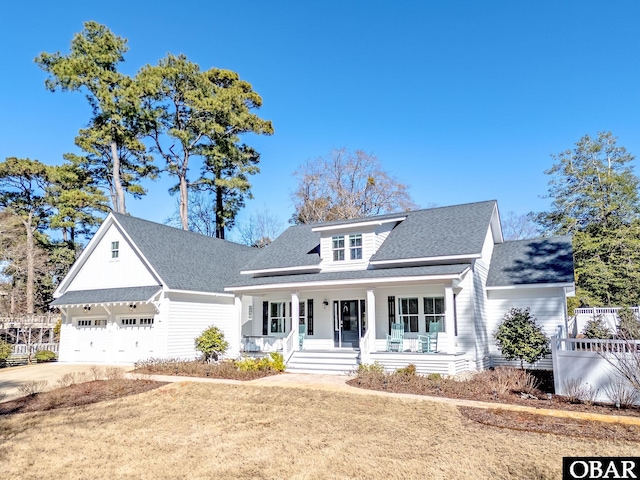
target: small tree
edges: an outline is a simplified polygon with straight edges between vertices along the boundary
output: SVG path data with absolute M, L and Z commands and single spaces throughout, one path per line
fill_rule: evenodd
M 596 315 L 587 321 L 584 328 L 582 332 L 586 338 L 593 339 L 611 339 L 613 336 L 612 330 L 609 327 L 602 315 Z
M 218 328 L 213 325 L 202 332 L 200 336 L 195 339 L 195 349 L 203 353 L 204 359 L 206 362 L 217 361 L 221 355 L 223 355 L 227 350 L 229 346 L 228 342 L 224 338 L 224 333 Z
M 636 340 L 640 339 L 640 321 L 634 311 L 627 307 L 625 307 L 618 311 L 617 315 L 619 322 L 617 326 L 617 336 L 623 339 L 630 340 Z
M 11 355 L 12 351 L 12 346 L 4 340 L 0 339 L 0 360 L 5 360 Z
M 495 335 L 497 346 L 507 360 L 520 360 L 521 369 L 524 369 L 523 364 L 525 360 L 529 363 L 534 363 L 550 353 L 549 340 L 540 327 L 536 323 L 536 318 L 532 316 L 529 309 L 512 308 L 505 316 Z

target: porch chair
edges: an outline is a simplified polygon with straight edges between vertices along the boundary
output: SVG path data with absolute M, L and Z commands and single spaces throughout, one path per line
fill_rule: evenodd
M 404 323 L 393 323 L 391 326 L 391 335 L 386 334 L 386 350 L 390 352 L 393 351 L 400 352 L 403 350 L 404 330 Z
M 434 322 L 430 322 L 429 327 L 429 332 L 425 335 L 418 335 L 417 339 L 418 341 L 418 351 L 422 353 L 436 353 L 438 350 L 438 335 L 441 329 L 441 320 Z
M 306 325 L 301 324 L 300 326 L 299 324 L 299 349 L 303 351 L 303 346 L 304 340 L 306 336 Z

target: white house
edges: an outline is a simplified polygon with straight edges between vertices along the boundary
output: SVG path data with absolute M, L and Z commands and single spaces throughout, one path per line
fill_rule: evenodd
M 210 323 L 221 327 L 232 347 L 230 355 L 282 350 L 290 371 L 345 371 L 361 362 L 379 361 L 389 369 L 414 363 L 421 372 L 455 373 L 485 368 L 503 362 L 494 345 L 493 332 L 510 307 L 529 307 L 549 335 L 560 325 L 566 326 L 566 297 L 573 294 L 573 263 L 570 237 L 554 237 L 514 242 L 503 241 L 497 202 L 491 201 L 342 221 L 291 227 L 266 248 L 257 250 L 120 215 L 110 215 L 59 288 L 54 305 L 62 308 L 64 320 L 60 358 L 64 361 L 130 361 L 147 357 L 194 357 L 193 338 Z
M 61 341 L 59 355 L 60 361 L 126 363 L 152 357 L 193 358 L 198 354 L 194 348 L 194 338 L 210 325 L 218 325 L 231 345 L 230 354 L 238 355 L 240 345 L 240 328 L 237 320 L 241 306 L 233 294 L 224 292 L 224 286 L 233 282 L 242 265 L 256 255 L 256 249 L 111 212 L 54 294 L 53 306 L 58 307 L 62 313 Z

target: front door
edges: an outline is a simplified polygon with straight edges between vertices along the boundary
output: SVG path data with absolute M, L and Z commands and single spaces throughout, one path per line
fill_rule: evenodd
M 361 316 L 361 301 L 357 300 L 349 300 L 345 301 L 334 301 L 334 346 L 338 348 L 346 347 L 347 348 L 359 348 L 359 341 L 361 333 L 361 324 L 360 320 Z

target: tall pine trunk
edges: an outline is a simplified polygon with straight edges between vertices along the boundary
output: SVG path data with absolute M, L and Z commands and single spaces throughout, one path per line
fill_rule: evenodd
M 183 230 L 189 230 L 188 225 L 188 185 L 187 181 L 186 176 L 180 176 L 179 183 L 180 202 L 179 206 L 180 212 L 180 217 L 182 225 Z
M 223 187 L 219 185 L 215 185 L 216 203 L 216 210 L 215 214 L 216 224 L 216 237 L 221 239 L 225 239 L 225 227 L 223 205 Z
M 26 292 L 26 313 L 32 316 L 35 312 L 34 284 L 35 282 L 35 249 L 33 232 L 32 227 L 32 221 L 33 213 L 30 212 L 27 220 L 23 220 L 23 224 L 26 232 L 27 248 L 27 269 Z
M 117 149 L 117 145 L 115 141 L 111 141 L 111 149 L 113 164 L 113 181 L 115 192 L 114 210 L 119 213 L 126 214 L 125 199 L 124 192 L 120 175 L 120 161 Z

